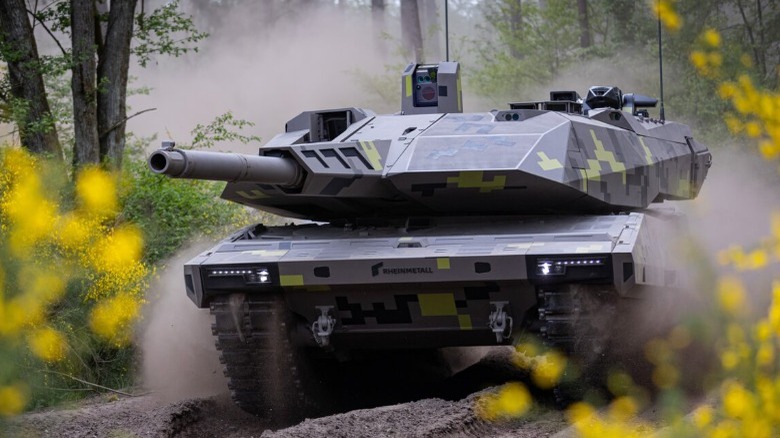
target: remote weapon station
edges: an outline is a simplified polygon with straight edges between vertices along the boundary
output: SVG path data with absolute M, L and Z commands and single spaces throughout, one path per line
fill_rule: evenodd
M 359 107 L 306 111 L 288 121 L 284 130 L 253 155 L 182 150 L 167 142 L 149 157 L 150 170 L 173 177 L 228 181 L 222 198 L 258 209 L 315 222 L 271 227 L 258 224 L 239 231 L 184 265 L 185 292 L 197 307 L 209 308 L 215 318 L 214 331 L 233 397 L 241 408 L 259 415 L 301 412 L 317 379 L 308 379 L 301 370 L 317 368 L 320 357 L 376 349 L 432 349 L 441 347 L 510 344 L 524 333 L 536 334 L 545 342 L 578 357 L 601 354 L 589 321 L 599 317 L 600 306 L 677 285 L 679 279 L 664 246 L 665 225 L 676 216 L 651 206 L 655 201 L 692 199 L 698 194 L 712 161 L 708 148 L 694 140 L 688 126 L 649 117 L 647 109 L 656 105 L 656 99 L 622 92 L 616 87 L 592 87 L 583 100 L 575 91 L 551 91 L 549 100 L 510 104 L 508 109 L 468 113 L 462 111 L 460 68 L 456 61 L 427 65 L 410 64 L 401 76 L 401 112 L 382 116 Z M 582 304 L 595 299 L 597 307 Z

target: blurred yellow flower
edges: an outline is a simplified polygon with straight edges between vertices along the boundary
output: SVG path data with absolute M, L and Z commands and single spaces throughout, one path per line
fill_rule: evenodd
M 769 367 L 775 363 L 775 353 L 773 343 L 765 342 L 760 345 L 758 350 L 756 354 L 756 362 L 758 366 L 765 367 Z
M 693 411 L 692 416 L 693 423 L 699 430 L 703 429 L 711 424 L 713 420 L 714 416 L 714 409 L 708 405 L 704 405 L 700 406 Z
M 721 391 L 723 399 L 723 407 L 726 414 L 730 417 L 736 419 L 743 419 L 752 412 L 755 412 L 754 407 L 754 399 L 751 393 L 744 388 L 740 383 L 732 380 L 723 383 L 721 387 Z
M 20 413 L 24 408 L 27 403 L 28 396 L 26 388 L 20 384 L 7 386 L 0 386 L 0 415 L 5 416 L 10 416 Z
M 631 397 L 627 396 L 623 396 L 617 398 L 610 403 L 608 415 L 611 421 L 618 422 L 626 422 L 632 419 L 637 413 L 639 409 L 638 403 Z
M 740 361 L 739 356 L 735 351 L 731 350 L 726 350 L 721 353 L 721 365 L 726 371 L 731 370 L 737 367 Z
M 76 188 L 77 198 L 81 207 L 89 214 L 105 217 L 109 217 L 116 214 L 118 207 L 116 184 L 114 178 L 107 172 L 95 167 L 89 167 L 82 170 L 77 177 Z
M 679 30 L 682 26 L 682 19 L 676 12 L 673 5 L 674 2 L 669 0 L 654 0 L 652 4 L 655 15 L 659 18 L 666 28 L 675 31 Z
M 519 417 L 525 414 L 531 408 L 532 400 L 529 390 L 522 383 L 516 382 L 512 382 L 502 386 L 497 393 L 484 396 L 478 401 L 478 414 L 483 418 L 487 420 L 495 420 L 501 418 L 508 418 Z
M 140 261 L 142 255 L 143 245 L 142 233 L 137 227 L 126 225 L 115 229 L 112 233 L 106 236 L 97 243 L 91 262 L 98 271 L 112 273 L 119 272 Z
M 49 327 L 34 329 L 29 337 L 29 343 L 30 349 L 35 356 L 47 362 L 55 362 L 61 360 L 65 357 L 66 343 L 64 336 L 59 332 Z
M 760 125 L 756 122 L 752 121 L 745 124 L 745 132 L 748 137 L 755 138 L 759 137 L 762 133 Z
M 88 220 L 86 218 L 71 213 L 61 217 L 59 223 L 57 237 L 60 245 L 66 250 L 74 252 L 81 250 L 89 243 L 95 233 L 99 229 L 99 224 Z
M 532 371 L 532 378 L 535 384 L 540 388 L 547 389 L 556 386 L 561 380 L 567 364 L 567 358 L 561 353 L 557 351 L 549 351 L 540 358 L 535 365 Z
M 703 38 L 707 45 L 713 48 L 718 48 L 721 44 L 721 38 L 719 32 L 713 29 L 709 28 L 703 34 Z
M 741 314 L 744 310 L 745 300 L 745 293 L 744 286 L 738 278 L 730 276 L 721 278 L 718 283 L 718 298 L 721 309 L 728 314 L 734 316 Z
M 131 334 L 132 325 L 139 315 L 141 300 L 132 296 L 125 294 L 121 294 L 114 297 L 104 299 L 97 303 L 91 312 L 89 324 L 92 331 L 103 339 L 111 342 L 118 346 L 125 345 L 131 340 Z

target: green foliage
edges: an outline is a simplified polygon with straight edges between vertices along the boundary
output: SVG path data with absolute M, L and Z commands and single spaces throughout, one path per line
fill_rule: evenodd
M 199 32 L 195 26 L 190 16 L 186 16 L 179 11 L 179 0 L 175 0 L 166 3 L 149 14 L 137 14 L 134 35 L 135 45 L 132 49 L 132 53 L 137 57 L 140 65 L 144 68 L 155 54 L 180 56 L 191 51 L 198 52 L 198 47 L 194 45 L 208 36 L 206 32 Z
M 214 146 L 216 142 L 234 141 L 246 144 L 252 142 L 261 142 L 261 138 L 254 135 L 244 135 L 237 132 L 245 128 L 256 126 L 253 122 L 242 119 L 235 118 L 231 111 L 225 113 L 216 117 L 213 121 L 206 125 L 198 124 L 192 131 L 193 139 L 191 148 L 210 148 Z
M 484 12 L 487 20 L 492 26 L 486 31 L 493 37 L 476 42 L 476 49 L 480 56 L 480 64 L 483 68 L 479 69 L 476 74 L 481 80 L 474 82 L 479 93 L 489 96 L 501 96 L 516 95 L 518 90 L 530 85 L 549 81 L 564 68 L 577 60 L 580 53 L 576 10 L 567 0 L 549 0 L 544 8 L 534 3 L 505 0 L 506 1 L 486 3 Z

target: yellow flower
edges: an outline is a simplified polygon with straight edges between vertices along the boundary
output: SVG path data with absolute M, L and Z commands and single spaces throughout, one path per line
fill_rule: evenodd
M 703 405 L 695 409 L 692 415 L 693 423 L 700 431 L 712 423 L 714 415 L 714 410 L 711 406 L 707 405 Z
M 756 354 L 756 362 L 759 366 L 766 367 L 771 366 L 774 362 L 775 355 L 774 350 L 772 343 L 766 342 L 762 342 Z
M 722 367 L 726 370 L 731 370 L 737 367 L 740 361 L 739 356 L 735 351 L 731 350 L 727 350 L 721 353 L 721 363 Z
M 669 0 L 659 0 L 657 1 L 653 1 L 653 10 L 657 17 L 659 18 L 666 28 L 675 31 L 679 30 L 682 26 L 682 19 L 676 12 L 673 5 L 673 2 Z
M 728 314 L 734 316 L 742 313 L 745 302 L 745 290 L 740 280 L 734 277 L 723 277 L 718 283 L 718 295 L 720 307 Z
M 755 400 L 750 392 L 745 389 L 742 385 L 732 380 L 723 383 L 721 387 L 721 391 L 723 399 L 723 407 L 726 414 L 730 417 L 736 419 L 744 419 L 751 412 L 755 412 L 754 407 Z
M 724 82 L 719 85 L 718 90 L 719 96 L 723 99 L 728 99 L 734 96 L 737 92 L 736 86 L 730 82 Z
M 630 420 L 637 414 L 639 407 L 636 401 L 632 397 L 626 396 L 622 396 L 612 401 L 609 407 L 609 416 L 612 421 L 617 422 L 625 422 Z
M 568 407 L 566 414 L 568 420 L 570 424 L 575 424 L 582 423 L 586 422 L 591 419 L 596 415 L 596 410 L 589 404 L 585 402 L 577 402 Z
M 772 302 L 769 309 L 768 316 L 768 321 L 771 327 L 774 331 L 776 336 L 780 336 L 780 281 L 774 281 L 772 286 L 773 292 L 773 297 Z
M 746 135 L 752 138 L 756 138 L 760 136 L 762 131 L 760 126 L 757 122 L 753 121 L 749 122 L 745 125 L 745 131 Z
M 504 384 L 496 394 L 492 394 L 482 397 L 478 402 L 478 412 L 481 417 L 487 420 L 495 420 L 501 418 L 509 418 L 522 416 L 530 409 L 532 401 L 530 393 L 523 383 L 516 382 Z
M 712 52 L 707 55 L 707 61 L 710 66 L 717 68 L 721 66 L 722 64 L 722 56 L 720 53 L 716 52 Z
M 715 48 L 719 47 L 721 43 L 721 39 L 720 35 L 716 30 L 709 28 L 703 34 L 704 41 L 711 47 Z
M 0 386 L 0 415 L 5 416 L 9 416 L 17 414 L 21 412 L 27 404 L 28 396 L 26 387 L 20 384 L 9 386 Z
M 130 341 L 132 326 L 139 314 L 141 304 L 141 300 L 137 299 L 132 296 L 124 294 L 101 300 L 92 310 L 89 323 L 92 331 L 103 339 L 111 342 L 119 346 L 125 345 Z
M 708 68 L 708 60 L 707 56 L 704 52 L 700 51 L 692 51 L 690 55 L 690 59 L 692 63 L 700 73 L 704 71 Z
M 47 327 L 34 330 L 30 336 L 29 341 L 30 348 L 34 355 L 47 362 L 55 362 L 64 358 L 65 354 L 66 344 L 64 336 L 56 330 Z
M 532 371 L 532 379 L 537 386 L 544 389 L 551 388 L 559 383 L 566 367 L 567 361 L 566 357 L 562 354 L 556 351 L 551 351 L 543 355 L 537 363 Z
M 76 193 L 81 207 L 89 214 L 104 217 L 110 217 L 116 214 L 118 207 L 118 203 L 116 195 L 116 183 L 110 174 L 96 167 L 89 167 L 81 171 L 78 176 L 76 184 Z
M 101 229 L 98 223 L 89 220 L 83 217 L 73 214 L 69 214 L 60 218 L 60 222 L 57 228 L 61 231 L 57 234 L 58 241 L 63 248 L 70 251 L 77 251 L 83 249 L 89 242 L 95 232 Z
M 97 244 L 91 260 L 95 268 L 99 271 L 113 273 L 119 272 L 138 262 L 141 258 L 143 246 L 143 241 L 141 232 L 137 227 L 125 225 L 116 229 Z

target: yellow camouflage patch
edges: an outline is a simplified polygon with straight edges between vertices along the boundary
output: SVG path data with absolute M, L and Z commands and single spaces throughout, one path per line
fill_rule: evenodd
M 457 315 L 457 311 L 453 293 L 438 293 L 436 294 L 419 294 L 418 297 L 421 314 L 423 316 L 453 316 Z
M 381 160 L 381 156 L 375 145 L 373 141 L 369 141 L 365 142 L 358 142 L 365 153 L 371 165 L 374 170 L 382 170 L 383 166 Z
M 594 152 L 596 157 L 599 162 L 604 162 L 610 165 L 611 172 L 621 172 L 623 184 L 626 184 L 626 168 L 624 163 L 618 161 L 615 157 L 614 153 L 605 149 L 602 141 L 597 138 L 594 130 L 590 129 L 591 136 L 594 142 L 595 148 Z M 588 160 L 589 164 L 592 160 Z
M 538 161 L 538 165 L 545 171 L 548 171 L 563 168 L 563 166 L 559 160 L 550 158 L 543 152 L 537 152 L 537 155 L 540 157 L 541 161 Z
M 481 193 L 491 192 L 489 191 L 504 189 L 506 182 L 506 175 L 498 175 L 489 181 L 483 181 L 484 171 L 465 171 L 459 173 L 458 177 L 447 177 L 447 184 L 457 184 L 457 188 L 478 188 Z

